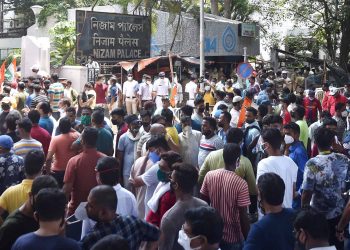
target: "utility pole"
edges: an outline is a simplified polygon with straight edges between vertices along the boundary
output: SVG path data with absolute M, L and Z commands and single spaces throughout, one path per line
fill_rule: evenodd
M 203 76 L 204 76 L 205 66 L 204 46 L 204 0 L 200 0 L 200 74 L 198 75 Z

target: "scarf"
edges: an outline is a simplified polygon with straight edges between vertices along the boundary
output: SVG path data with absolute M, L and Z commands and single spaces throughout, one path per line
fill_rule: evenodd
M 126 133 L 127 137 L 132 141 L 134 142 L 134 160 L 136 159 L 137 151 L 137 144 L 139 143 L 136 143 L 140 140 L 141 134 L 139 131 L 135 137 L 134 137 L 129 128 Z

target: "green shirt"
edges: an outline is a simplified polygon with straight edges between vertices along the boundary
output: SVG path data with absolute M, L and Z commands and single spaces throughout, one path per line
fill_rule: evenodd
M 255 176 L 253 170 L 252 165 L 249 159 L 241 155 L 240 158 L 240 165 L 237 169 L 236 167 L 235 173 L 246 181 L 248 185 L 249 193 L 251 195 L 255 195 L 257 194 Z M 199 175 L 199 183 L 202 184 L 204 180 L 205 175 L 210 171 L 222 168 L 225 166 L 223 156 L 223 149 L 221 149 L 214 151 L 209 153 L 209 154 L 206 158 L 200 170 Z
M 307 147 L 309 135 L 309 131 L 308 126 L 305 120 L 299 120 L 295 122 L 297 123 L 295 124 L 298 124 L 300 128 L 300 133 L 299 140 L 302 141 L 306 149 Z

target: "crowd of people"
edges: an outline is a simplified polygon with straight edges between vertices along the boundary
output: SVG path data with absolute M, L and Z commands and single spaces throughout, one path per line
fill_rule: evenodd
M 319 88 L 305 80 L 310 70 L 290 72 L 258 69 L 246 82 L 234 75 L 226 76 L 220 69 L 200 79 L 193 73 L 181 84 L 174 75 L 167 78 L 163 71 L 154 77 L 144 74 L 140 83 L 129 72 L 123 84 L 115 75 L 108 79 L 103 75 L 98 75 L 95 82 L 85 84 L 81 93 L 72 87 L 72 82 L 55 74 L 47 78 L 30 77 L 11 83 L 5 81 L 2 85 L 0 123 L 0 249 L 26 250 L 35 249 L 118 249 L 125 250 L 148 249 L 254 250 L 331 249 L 350 249 L 344 242 L 350 217 L 349 186 L 350 172 L 350 83 L 343 88 L 336 88 L 325 83 Z

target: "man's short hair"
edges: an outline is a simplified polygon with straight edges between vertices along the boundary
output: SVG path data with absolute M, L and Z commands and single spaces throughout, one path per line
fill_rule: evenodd
M 227 143 L 235 143 L 239 144 L 243 139 L 244 133 L 241 129 L 237 128 L 230 128 L 227 133 L 226 135 L 226 139 Z
M 255 116 L 257 116 L 257 110 L 256 109 L 252 107 L 248 107 L 246 110 L 246 112 L 250 112 Z
M 271 120 L 271 124 L 276 124 L 274 123 L 283 124 L 283 118 L 279 115 L 272 115 Z
M 337 126 L 337 121 L 335 119 L 331 118 L 325 118 L 323 121 L 322 125 L 323 127 L 330 126 Z
M 114 249 L 123 250 L 129 250 L 130 248 L 127 240 L 122 237 L 122 236 L 116 234 L 112 234 L 104 237 L 98 241 L 92 246 L 91 250 L 116 250 Z
M 45 188 L 58 188 L 58 184 L 54 177 L 53 177 L 50 175 L 42 175 L 37 177 L 36 177 L 33 182 L 31 189 L 31 195 L 35 196 L 36 195 L 37 195 L 39 191 Z
M 294 113 L 295 111 L 296 115 L 297 113 L 299 118 L 303 118 L 305 114 L 305 109 L 304 107 L 300 105 L 296 105 L 295 109 L 293 111 Z
M 50 104 L 47 102 L 40 102 L 38 108 L 41 109 L 44 114 L 48 114 L 51 110 Z
M 34 109 L 35 110 L 30 110 L 28 114 L 28 118 L 30 119 L 33 124 L 38 124 L 40 119 L 40 115 L 39 111 Z
M 160 115 L 154 115 L 151 119 L 151 123 L 154 124 L 159 123 L 160 120 L 166 120 L 164 116 Z
M 36 196 L 34 208 L 39 221 L 54 221 L 65 218 L 66 206 L 67 201 L 66 196 L 62 190 L 55 188 L 44 188 L 38 192 L 37 196 Z
M 26 175 L 29 176 L 37 175 L 41 171 L 45 161 L 45 156 L 42 150 L 30 150 L 26 155 L 24 158 L 24 170 Z
M 152 113 L 148 110 L 141 110 L 140 113 L 140 117 L 143 118 L 149 116 L 147 117 L 152 117 Z
M 241 154 L 241 149 L 239 145 L 234 143 L 227 143 L 224 145 L 223 154 L 224 163 L 231 166 L 235 164 L 237 160 L 240 156 Z
M 165 117 L 166 122 L 171 123 L 173 122 L 173 118 L 174 116 L 173 112 L 169 109 L 164 109 L 161 111 L 161 115 L 164 117 Z
M 192 106 L 188 105 L 184 105 L 186 106 L 181 107 L 181 109 L 180 109 L 182 113 L 186 116 L 191 116 L 193 112 L 193 110 L 194 110 Z
M 270 126 L 272 124 L 273 116 L 272 114 L 267 114 L 267 115 L 263 117 L 262 122 L 262 124 L 266 126 Z
M 268 114 L 268 106 L 265 104 L 260 104 L 258 108 L 258 110 L 260 114 L 261 117 L 263 117 Z
M 230 113 L 226 111 L 224 111 L 220 114 L 223 115 L 227 122 L 230 123 L 232 117 Z
M 194 103 L 195 106 L 200 105 L 198 104 L 204 103 L 204 99 L 202 98 L 195 98 Z
M 274 150 L 280 149 L 280 147 L 282 143 L 283 138 L 281 132 L 277 129 L 273 128 L 269 128 L 267 129 L 262 131 L 262 135 L 263 141 L 269 143 Z
M 174 171 L 175 180 L 174 180 L 178 185 L 182 192 L 187 193 L 192 193 L 194 188 L 197 183 L 198 179 L 198 170 L 193 166 L 189 164 L 185 163 L 176 163 L 172 166 L 172 170 Z
M 285 125 L 284 128 L 284 129 L 288 129 L 293 131 L 294 133 L 299 134 L 300 134 L 300 129 L 299 125 L 294 122 L 290 122 L 290 123 Z
M 151 137 L 146 143 L 146 147 L 147 149 L 151 147 L 160 148 L 161 148 L 167 151 L 170 150 L 170 147 L 169 147 L 167 142 L 164 136 L 151 136 Z
M 30 119 L 28 118 L 21 118 L 23 119 L 19 120 L 17 124 L 19 128 L 22 128 L 25 132 L 30 133 L 32 128 L 32 123 Z
M 191 233 L 195 236 L 202 235 L 206 237 L 209 244 L 214 244 L 220 242 L 223 236 L 223 230 L 224 224 L 222 219 L 218 212 L 213 208 L 209 206 L 200 206 L 202 207 L 193 208 L 186 211 L 184 216 L 185 218 L 185 222 L 190 225 L 191 229 Z
M 97 110 L 93 112 L 92 115 L 92 120 L 96 125 L 100 125 L 103 124 L 104 120 L 104 113 L 101 111 Z
M 124 117 L 126 114 L 125 110 L 121 108 L 116 108 L 112 110 L 110 114 L 112 117 L 112 115 L 116 115 Z
M 113 187 L 112 186 L 104 185 L 99 185 L 90 190 L 90 194 L 93 198 L 97 206 L 101 208 L 106 208 L 112 211 L 116 211 L 118 199 L 115 191 Z
M 180 154 L 174 151 L 170 151 L 163 153 L 160 155 L 161 159 L 168 163 L 169 168 L 173 168 L 172 167 L 173 164 L 182 162 L 182 158 Z
M 53 73 L 51 76 L 51 80 L 54 82 L 57 82 L 59 78 L 58 74 L 57 73 Z
M 210 127 L 214 130 L 218 129 L 217 128 L 217 123 L 215 119 L 215 118 L 207 116 L 202 119 L 208 122 Z
M 71 124 L 70 120 L 66 117 L 64 117 L 60 119 L 59 123 L 59 127 L 60 131 L 62 134 L 66 134 L 70 132 L 71 130 Z
M 69 107 L 66 109 L 66 113 L 74 113 L 72 114 L 76 115 L 76 109 L 73 107 Z
M 98 130 L 96 128 L 90 127 L 85 127 L 82 134 L 82 138 L 84 143 L 88 146 L 92 147 L 96 147 L 97 140 L 98 136 Z
M 298 213 L 294 222 L 294 227 L 298 232 L 301 228 L 302 229 L 307 233 L 315 240 L 319 240 L 328 241 L 329 235 L 329 226 L 327 221 L 324 215 L 321 213 L 310 207 L 307 208 L 302 210 Z
M 283 179 L 278 175 L 274 173 L 265 173 L 259 177 L 257 184 L 257 187 L 259 191 L 261 199 L 266 202 L 270 205 L 277 206 L 282 204 L 283 202 L 285 190 L 285 185 Z
M 99 176 L 101 183 L 105 185 L 114 186 L 117 184 L 119 175 L 119 164 L 117 159 L 113 157 L 105 156 L 107 157 L 101 157 L 97 162 L 97 164 L 95 169 L 98 173 L 99 171 Z
M 335 104 L 335 111 L 340 111 L 347 105 L 345 103 L 339 102 Z
M 319 149 L 329 149 L 331 146 L 336 135 L 336 134 L 337 133 L 332 130 L 322 126 L 318 128 L 317 128 L 314 135 L 315 141 L 316 144 Z

